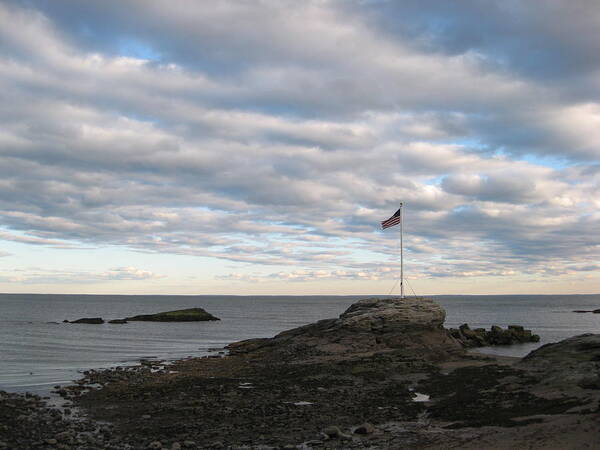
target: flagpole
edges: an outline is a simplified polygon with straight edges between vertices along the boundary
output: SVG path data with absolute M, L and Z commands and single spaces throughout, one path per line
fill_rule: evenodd
M 404 299 L 403 272 L 403 227 L 402 208 L 403 204 L 401 201 L 400 206 L 400 249 L 401 263 L 400 280 L 401 294 L 401 298 Z

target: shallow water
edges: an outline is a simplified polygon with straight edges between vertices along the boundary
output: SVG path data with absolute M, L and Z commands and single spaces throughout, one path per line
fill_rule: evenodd
M 284 330 L 325 318 L 336 317 L 355 301 L 368 296 L 276 296 L 112 296 L 0 294 L 0 390 L 46 392 L 53 386 L 78 378 L 78 372 L 86 369 L 130 365 L 144 358 L 175 359 L 206 354 L 210 348 L 220 348 L 234 341 L 257 337 L 270 337 Z M 587 332 L 600 333 L 600 314 L 576 314 L 571 310 L 600 308 L 600 295 L 584 296 L 448 296 L 434 297 L 447 311 L 446 327 L 455 327 L 466 322 L 473 328 L 519 324 L 531 329 L 542 337 L 541 343 L 486 349 L 482 351 L 512 356 L 523 356 L 540 345 Z M 214 322 L 168 323 L 132 322 L 124 325 L 112 324 L 95 325 L 62 323 L 63 319 L 73 320 L 83 317 L 101 317 L 107 319 L 200 306 L 223 320 Z

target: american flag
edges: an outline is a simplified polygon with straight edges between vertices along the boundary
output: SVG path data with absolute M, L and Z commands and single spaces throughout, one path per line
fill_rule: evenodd
M 384 229 L 400 224 L 401 220 L 401 208 L 400 208 L 388 219 L 381 222 L 381 226 L 383 230 Z

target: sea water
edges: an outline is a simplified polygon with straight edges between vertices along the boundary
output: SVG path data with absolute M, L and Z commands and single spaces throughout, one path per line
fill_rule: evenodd
M 207 354 L 210 350 L 238 340 L 260 337 L 270 337 L 284 330 L 326 318 L 338 317 L 351 303 L 368 296 L 245 296 L 52 295 L 0 294 L 0 390 L 47 393 L 53 385 L 67 383 L 77 378 L 82 370 L 135 364 L 141 359 L 176 359 Z M 600 295 L 542 296 L 433 296 L 447 311 L 446 327 L 456 327 L 465 322 L 473 328 L 519 324 L 541 336 L 541 342 L 504 347 L 484 348 L 485 352 L 520 357 L 541 345 L 584 333 L 600 333 L 600 314 L 571 312 L 578 309 L 588 310 L 600 308 Z M 106 320 L 200 306 L 222 320 L 211 322 L 166 323 L 144 322 L 96 325 L 62 323 L 64 319 L 73 320 L 85 317 L 101 317 Z

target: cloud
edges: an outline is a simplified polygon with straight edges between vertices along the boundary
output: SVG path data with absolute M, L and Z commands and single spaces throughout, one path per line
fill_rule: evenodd
M 17 269 L 0 271 L 0 282 L 27 284 L 90 284 L 105 283 L 117 281 L 135 281 L 152 280 L 164 278 L 164 276 L 134 267 L 119 267 L 110 269 L 104 272 L 76 271 L 72 270 L 50 269 L 32 267 L 34 268 Z
M 140 269 L 135 267 L 127 266 L 129 267 L 118 267 L 110 269 L 108 271 L 101 274 L 100 278 L 104 280 L 143 280 L 163 278 L 164 276 L 153 273 L 149 271 Z
M 252 267 L 273 266 L 273 279 L 382 279 L 388 276 L 376 268 L 393 266 L 395 232 L 379 233 L 377 225 L 405 201 L 408 254 L 423 277 L 470 276 L 506 276 L 510 273 L 543 273 L 544 263 L 562 275 L 599 257 L 600 139 L 600 86 L 596 80 L 600 62 L 594 37 L 600 15 L 584 3 L 558 1 L 535 7 L 497 2 L 467 2 L 450 8 L 437 2 L 267 1 L 252 5 L 241 2 L 221 2 L 210 7 L 190 1 L 142 3 L 135 0 L 96 2 L 47 1 L 5 1 L 0 8 L 0 240 L 65 249 L 108 245 L 140 252 L 201 256 L 232 262 L 245 270 L 238 276 L 250 281 Z M 143 274 L 121 268 L 104 276 L 127 280 Z M 568 17 L 580 33 L 568 33 L 563 17 Z

